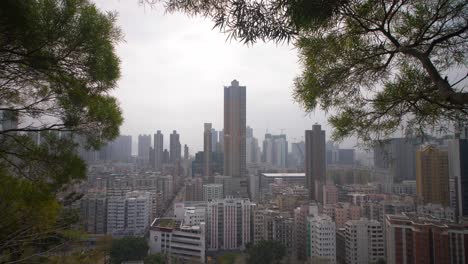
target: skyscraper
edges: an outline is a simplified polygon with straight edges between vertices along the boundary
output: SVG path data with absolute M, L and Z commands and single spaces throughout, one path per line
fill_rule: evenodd
M 211 144 L 212 150 L 210 151 L 215 152 L 216 152 L 216 147 L 218 143 L 218 131 L 215 130 L 217 129 L 212 128 L 211 131 Z
M 205 123 L 204 126 L 204 161 L 203 159 L 204 165 L 204 176 L 211 176 L 211 171 L 210 167 L 211 163 L 212 145 L 212 124 L 210 123 Z M 212 182 L 212 180 L 209 181 Z
M 448 153 L 446 150 L 438 149 L 434 146 L 430 145 L 416 152 L 416 188 L 418 197 L 422 198 L 423 204 L 432 203 L 441 204 L 445 206 L 449 206 L 449 180 L 448 157 Z
M 175 129 L 171 135 L 170 133 L 170 161 L 171 163 L 175 163 L 180 160 L 181 156 L 181 152 L 180 135 L 178 135 Z
M 246 86 L 239 86 L 239 82 L 237 80 L 233 80 L 230 86 L 224 88 L 224 175 L 233 177 L 237 189 L 240 196 L 245 196 L 247 192 L 246 167 Z
M 189 159 L 189 148 L 186 143 L 184 146 L 184 158 L 185 160 Z
M 456 212 L 457 216 L 461 219 L 468 220 L 468 139 L 454 139 L 449 142 L 449 174 L 450 178 L 455 182 L 456 204 Z
M 149 161 L 149 156 L 151 144 L 151 135 L 139 135 L 138 138 L 138 158 L 142 160 L 146 163 Z
M 325 135 L 325 131 L 321 129 L 321 126 L 317 124 L 312 125 L 312 130 L 306 130 L 305 133 L 305 149 L 306 147 L 305 160 L 306 186 L 309 190 L 309 198 L 317 201 L 322 202 L 323 198 L 323 186 L 326 182 L 326 158 Z
M 395 183 L 398 183 L 404 180 L 415 180 L 415 160 L 416 156 L 415 153 L 417 149 L 418 142 L 416 139 L 404 138 L 394 138 L 383 142 L 380 144 L 374 147 L 374 163 L 377 168 L 388 169 Z
M 154 161 L 156 171 L 162 171 L 163 157 L 163 149 L 164 151 L 163 144 L 163 135 L 159 129 L 157 132 L 157 134 L 154 134 L 154 155 L 155 163 Z

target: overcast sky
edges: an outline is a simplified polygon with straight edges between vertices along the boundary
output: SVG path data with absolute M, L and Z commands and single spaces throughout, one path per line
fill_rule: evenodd
M 290 45 L 282 45 L 259 43 L 251 47 L 232 41 L 226 41 L 226 36 L 217 30 L 212 30 L 213 22 L 202 18 L 189 17 L 184 14 L 164 14 L 162 7 L 152 8 L 139 5 L 136 0 L 94 0 L 101 10 L 118 12 L 118 24 L 123 32 L 125 41 L 118 45 L 117 52 L 121 60 L 122 76 L 114 93 L 121 105 L 125 120 L 120 134 L 133 135 L 135 154 L 137 134 L 152 134 L 161 129 L 167 147 L 169 136 L 173 129 L 179 132 L 182 144 L 188 144 L 191 154 L 203 149 L 203 123 L 210 121 L 217 130 L 223 129 L 223 87 L 235 79 L 247 87 L 247 124 L 254 129 L 254 136 L 262 140 L 267 129 L 270 133 L 279 134 L 283 128 L 290 143 L 303 139 L 305 129 L 309 129 L 316 121 L 326 128 L 328 138 L 330 133 L 324 113 L 319 110 L 309 114 L 305 113 L 292 98 L 293 79 L 301 72 L 296 50 Z

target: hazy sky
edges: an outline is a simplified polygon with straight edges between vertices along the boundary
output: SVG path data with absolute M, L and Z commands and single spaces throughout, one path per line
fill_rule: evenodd
M 305 129 L 310 129 L 313 123 L 318 122 L 327 130 L 327 139 L 330 133 L 324 113 L 318 110 L 307 115 L 292 98 L 293 79 L 301 72 L 296 50 L 290 45 L 282 45 L 259 43 L 251 47 L 232 41 L 226 41 L 226 36 L 217 30 L 212 30 L 213 23 L 206 19 L 186 16 L 185 14 L 165 14 L 162 7 L 153 8 L 139 5 L 136 0 L 95 0 L 97 6 L 103 10 L 118 12 L 118 23 L 124 34 L 125 41 L 118 45 L 117 52 L 121 60 L 122 76 L 114 93 L 120 102 L 125 120 L 120 133 L 133 135 L 135 154 L 137 134 L 152 134 L 161 129 L 167 147 L 169 136 L 173 129 L 179 132 L 182 144 L 188 144 L 191 154 L 203 149 L 203 123 L 210 121 L 217 130 L 221 130 L 223 126 L 223 86 L 228 85 L 234 79 L 239 80 L 240 84 L 247 86 L 247 124 L 254 129 L 254 136 L 262 140 L 267 129 L 272 133 L 279 134 L 283 128 L 290 143 L 303 139 Z

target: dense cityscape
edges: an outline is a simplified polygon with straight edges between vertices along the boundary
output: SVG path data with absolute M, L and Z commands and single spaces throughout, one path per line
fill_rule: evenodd
M 146 0 L 121 1 L 93 0 L 1 0 L 0 5 L 0 264 L 42 263 L 47 264 L 194 264 L 468 264 L 468 0 L 403 0 L 383 1 L 361 0 Z
M 460 127 L 455 134 L 423 141 L 417 138 L 391 138 L 374 147 L 370 155 L 353 148 L 345 149 L 331 141 L 326 141 L 326 135 L 319 124 L 311 124 L 311 130 L 304 131 L 305 141 L 289 142 L 286 134 L 274 135 L 267 133 L 262 141 L 253 137 L 253 128 L 246 125 L 246 98 L 249 90 L 234 79 L 229 86 L 224 86 L 224 127 L 218 131 L 209 123 L 199 124 L 205 131 L 200 136 L 204 150 L 192 154 L 188 145 L 181 146 L 180 136 L 175 129 L 169 136 L 169 149 L 164 149 L 164 133 L 158 130 L 155 135 L 138 135 L 138 155 L 132 155 L 132 136 L 121 136 L 99 151 L 81 150 L 80 155 L 89 163 L 88 182 L 78 188 L 86 194 L 80 203 L 83 229 L 94 235 L 110 234 L 115 237 L 131 235 L 146 237 L 151 254 L 161 253 L 188 261 L 207 263 L 226 252 L 242 252 L 249 244 L 267 240 L 278 241 L 286 248 L 288 263 L 310 260 L 314 263 L 376 263 L 380 260 L 390 263 L 400 263 L 399 258 L 406 258 L 409 263 L 418 263 L 426 258 L 425 253 L 434 252 L 434 263 L 462 263 L 467 257 L 465 247 L 468 231 L 465 222 L 468 216 L 467 184 L 468 174 L 468 126 Z

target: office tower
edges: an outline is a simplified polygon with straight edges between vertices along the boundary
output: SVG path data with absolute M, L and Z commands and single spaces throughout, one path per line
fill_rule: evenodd
M 204 185 L 203 186 L 203 200 L 205 201 L 209 201 L 214 200 L 223 199 L 223 185 L 221 184 L 206 184 Z
M 352 264 L 371 263 L 375 263 L 380 259 L 385 260 L 385 252 L 383 228 L 381 223 L 377 221 L 362 218 L 359 220 L 349 220 L 345 225 L 346 263 Z
M 212 127 L 211 123 L 205 123 L 204 126 L 204 160 L 203 158 L 204 166 L 204 176 L 211 176 L 211 167 L 212 141 L 212 135 L 211 133 Z M 209 182 L 213 182 L 211 178 Z
M 288 151 L 288 143 L 286 139 L 286 135 L 280 135 L 278 136 L 273 136 L 273 164 L 278 168 L 286 168 Z
M 224 88 L 224 175 L 233 177 L 241 181 L 244 180 L 246 172 L 246 86 L 239 86 L 239 82 L 237 80 L 233 80 L 230 86 Z M 238 186 L 239 188 L 239 193 L 246 194 L 247 190 L 240 190 L 241 188 L 245 189 L 245 186 Z
M 449 176 L 453 183 L 455 191 L 455 205 L 457 218 L 460 220 L 468 220 L 468 139 L 454 139 L 449 141 Z
M 174 129 L 172 134 L 170 134 L 170 162 L 174 164 L 181 159 L 181 152 L 180 135 L 178 134 L 177 133 Z
M 448 152 L 445 150 L 439 149 L 434 146 L 430 145 L 416 152 L 416 189 L 418 197 L 422 200 L 424 204 L 432 203 L 439 204 L 446 206 L 449 206 L 450 197 L 449 192 L 449 180 L 448 157 Z
M 394 138 L 383 142 L 374 147 L 374 163 L 375 167 L 383 169 L 388 169 L 393 180 L 393 182 L 398 183 L 404 180 L 415 180 L 415 170 L 416 164 L 415 160 L 418 143 L 417 139 L 403 138 Z
M 468 259 L 467 243 L 468 239 L 468 229 L 466 225 L 457 224 L 436 220 L 434 221 L 427 218 L 413 217 L 405 215 L 386 215 L 385 221 L 386 239 L 386 253 L 387 259 L 386 263 L 391 264 L 408 264 L 412 263 L 417 264 L 456 263 L 466 263 Z
M 207 207 L 207 221 L 206 225 L 207 233 L 207 244 L 206 246 L 208 250 L 226 250 L 245 249 L 245 247 L 251 240 L 251 213 L 254 205 L 247 199 L 237 198 L 227 198 L 225 199 L 208 202 Z
M 312 130 L 306 130 L 305 135 L 305 149 L 306 147 L 305 160 L 306 186 L 309 190 L 309 198 L 316 201 L 323 202 L 322 186 L 326 183 L 326 160 L 325 137 L 325 131 L 321 129 L 321 125 L 316 124 L 312 126 Z
M 107 199 L 105 194 L 97 193 L 87 193 L 80 201 L 81 206 L 80 210 L 81 218 L 84 230 L 88 233 L 93 234 L 106 234 L 107 218 Z
M 215 130 L 217 129 L 212 128 L 211 131 L 211 149 L 212 147 L 211 151 L 214 152 L 216 152 L 216 148 L 218 143 L 218 131 Z
M 265 136 L 263 143 L 263 147 L 262 160 L 264 163 L 272 165 L 273 163 L 273 142 L 272 135 L 268 133 L 266 133 Z
M 184 159 L 187 160 L 189 159 L 189 148 L 186 143 L 184 146 Z
M 149 156 L 151 144 L 151 135 L 139 135 L 138 138 L 138 158 L 146 163 L 149 162 Z
M 336 264 L 336 241 L 335 224 L 331 218 L 331 217 L 324 215 L 316 215 L 318 216 L 308 217 L 308 235 L 309 239 L 308 252 L 310 252 L 307 256 L 311 259 L 311 263 L 319 263 Z
M 164 137 L 160 130 L 159 131 L 158 129 L 156 134 L 154 134 L 154 143 L 153 141 L 154 147 L 153 146 L 154 152 L 154 156 L 155 162 L 154 160 L 155 167 L 153 168 L 157 171 L 162 171 L 162 167 L 164 156 L 164 152 L 163 154 L 164 148 L 164 144 L 163 146 L 164 141 Z

